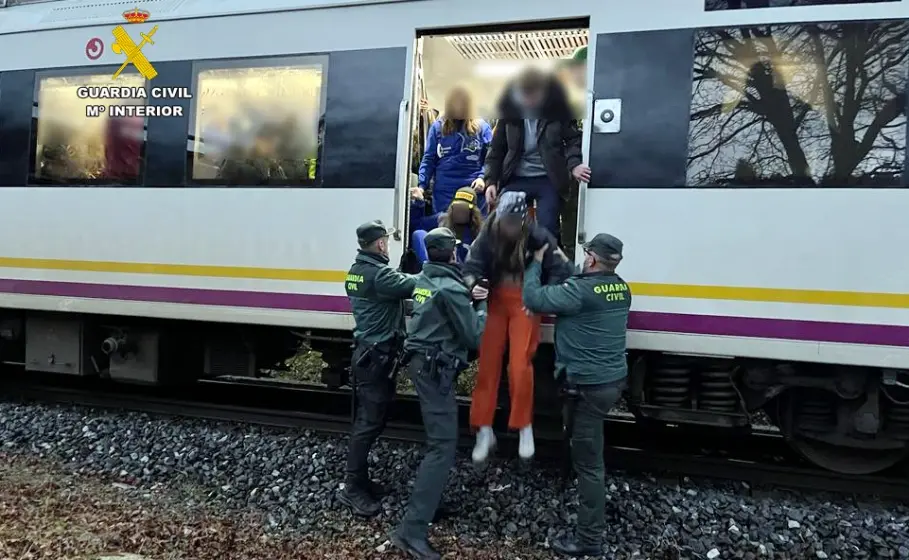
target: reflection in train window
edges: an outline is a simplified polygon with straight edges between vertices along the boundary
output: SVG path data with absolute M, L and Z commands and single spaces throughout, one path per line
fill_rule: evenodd
M 810 6 L 844 4 L 864 4 L 890 2 L 897 2 L 901 0 L 705 0 L 705 10 L 710 11 L 740 9 L 750 9 L 780 7 Z
M 140 178 L 145 146 L 145 117 L 109 117 L 106 110 L 97 116 L 87 116 L 87 107 L 91 105 L 145 105 L 145 97 L 128 97 L 97 99 L 82 98 L 79 94 L 80 88 L 114 86 L 122 88 L 143 88 L 146 82 L 140 74 L 124 73 L 113 81 L 110 74 L 44 77 L 39 76 L 37 87 L 37 113 L 31 182 L 41 184 L 137 184 Z
M 907 125 L 905 113 L 909 56 L 909 24 L 902 22 L 788 25 L 702 30 L 697 33 L 690 118 L 687 181 L 691 186 L 852 186 L 883 187 L 900 186 L 906 151 Z
M 194 97 L 195 108 L 191 125 L 192 178 L 194 182 L 231 185 L 290 185 L 313 184 L 316 180 L 321 149 L 321 116 L 324 110 L 325 90 L 323 83 L 328 57 L 307 57 L 293 59 L 267 60 L 253 67 L 248 60 L 196 64 L 197 82 Z

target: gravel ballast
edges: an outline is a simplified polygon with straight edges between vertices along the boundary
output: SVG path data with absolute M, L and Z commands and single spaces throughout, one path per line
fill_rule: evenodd
M 0 403 L 0 450 L 6 463 L 26 460 L 55 465 L 59 472 L 137 497 L 165 492 L 169 506 L 157 514 L 177 520 L 203 512 L 220 523 L 236 523 L 237 516 L 254 516 L 257 522 L 242 521 L 252 536 L 286 544 L 291 537 L 309 546 L 315 555 L 302 555 L 295 549 L 294 558 L 343 558 L 392 557 L 385 537 L 402 515 L 420 453 L 420 446 L 380 441 L 372 455 L 372 475 L 394 491 L 383 500 L 384 514 L 364 523 L 339 507 L 334 495 L 342 478 L 347 439 L 294 431 L 183 419 L 158 418 L 138 413 L 116 413 L 79 408 Z M 657 482 L 646 477 L 612 472 L 607 474 L 607 531 L 604 536 L 609 558 L 909 558 L 909 507 L 795 492 L 756 492 L 742 484 L 683 481 L 680 485 Z M 540 469 L 521 470 L 509 459 L 496 459 L 482 472 L 474 471 L 467 457 L 461 456 L 451 479 L 449 498 L 459 502 L 464 513 L 457 519 L 444 521 L 431 531 L 435 544 L 451 558 L 552 558 L 547 543 L 575 520 L 576 496 L 572 488 L 563 496 L 558 478 Z M 339 547 L 324 543 L 344 543 L 346 556 L 333 556 Z M 150 523 L 150 517 L 138 516 L 136 524 Z M 180 558 L 204 558 L 188 553 Z M 125 546 L 124 552 L 143 553 Z M 270 558 L 283 558 L 276 550 Z M 64 558 L 59 555 L 33 558 Z

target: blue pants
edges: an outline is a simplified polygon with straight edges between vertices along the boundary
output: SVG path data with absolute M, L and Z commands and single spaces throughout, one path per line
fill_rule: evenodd
M 545 228 L 555 237 L 559 238 L 559 223 L 561 199 L 556 187 L 552 184 L 546 176 L 536 177 L 521 177 L 515 176 L 503 187 L 502 192 L 515 191 L 525 192 L 528 204 L 536 203 L 536 222 Z
M 421 265 L 428 261 L 428 253 L 425 244 L 425 238 L 428 232 L 425 230 L 417 230 L 412 233 L 411 245 Z

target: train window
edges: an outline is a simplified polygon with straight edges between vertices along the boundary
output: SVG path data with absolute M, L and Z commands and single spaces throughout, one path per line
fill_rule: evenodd
M 739 9 L 748 9 L 780 7 L 812 6 L 825 5 L 848 4 L 861 4 L 891 2 L 897 2 L 901 0 L 705 0 L 705 10 L 709 11 Z
M 38 76 L 36 91 L 36 115 L 33 134 L 35 144 L 29 182 L 37 184 L 90 184 L 133 185 L 139 183 L 144 159 L 145 135 L 145 117 L 110 117 L 106 110 L 96 116 L 88 116 L 88 107 L 94 105 L 143 105 L 147 101 L 142 97 L 128 97 L 131 88 L 143 88 L 146 82 L 140 74 L 123 73 L 114 81 L 109 73 L 59 76 Z M 79 93 L 86 87 L 90 88 L 118 86 L 125 96 L 100 100 L 86 98 Z
M 190 146 L 192 160 L 190 177 L 194 183 L 229 185 L 312 185 L 317 179 L 321 150 L 327 56 L 262 60 L 257 63 L 248 60 L 207 62 L 196 64 L 197 80 L 192 114 Z
M 905 104 L 909 58 L 909 22 L 879 22 L 784 25 L 700 30 L 696 35 L 687 168 L 687 181 L 690 186 L 839 186 L 900 187 L 906 152 L 907 128 Z

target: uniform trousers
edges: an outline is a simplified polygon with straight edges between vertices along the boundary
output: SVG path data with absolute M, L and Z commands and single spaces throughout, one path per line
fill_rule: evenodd
M 395 396 L 396 388 L 395 379 L 389 376 L 392 359 L 385 369 L 356 366 L 365 353 L 369 351 L 369 346 L 360 344 L 354 350 L 352 360 L 351 372 L 354 388 L 353 423 L 349 443 L 346 471 L 348 484 L 353 484 L 365 489 L 369 481 L 368 466 L 368 455 L 371 448 L 386 426 L 390 404 Z
M 436 371 L 431 371 L 423 356 L 415 355 L 408 365 L 408 373 L 414 385 L 418 397 L 427 440 L 424 457 L 418 468 L 410 499 L 398 533 L 403 537 L 418 540 L 425 538 L 441 501 L 451 470 L 455 465 L 458 434 L 456 394 L 453 386 L 454 379 L 442 381 Z
M 567 407 L 574 406 L 574 424 L 571 436 L 571 445 L 572 465 L 577 475 L 579 502 L 577 524 L 577 539 L 580 545 L 602 546 L 603 533 L 605 529 L 605 470 L 603 455 L 604 447 L 604 422 L 607 415 L 619 399 L 626 384 L 623 379 L 613 383 L 597 385 L 578 385 L 578 395 L 573 404 L 567 403 L 564 412 L 566 419 L 570 412 Z

